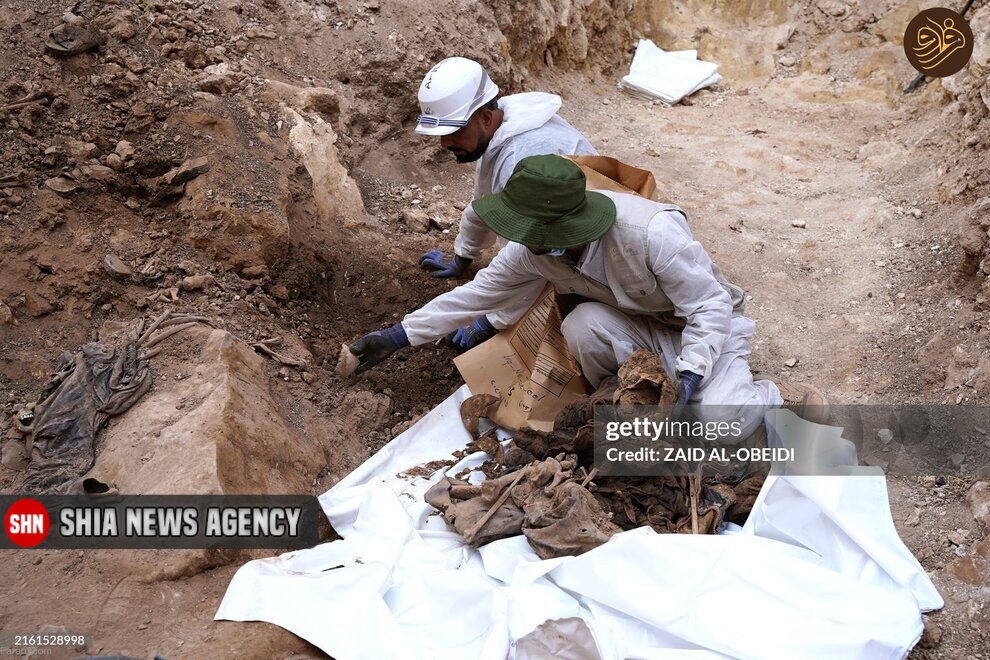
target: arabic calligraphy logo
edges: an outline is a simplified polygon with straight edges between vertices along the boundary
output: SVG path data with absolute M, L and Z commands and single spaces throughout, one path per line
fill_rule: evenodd
M 962 69 L 971 57 L 973 50 L 973 36 L 969 25 L 960 14 L 945 8 L 932 8 L 919 13 L 909 24 L 904 36 L 904 49 L 909 62 L 920 72 L 933 77 L 943 77 L 952 75 Z

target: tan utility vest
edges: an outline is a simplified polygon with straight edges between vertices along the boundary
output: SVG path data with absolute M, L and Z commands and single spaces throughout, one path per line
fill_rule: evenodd
M 673 304 L 660 287 L 652 270 L 648 246 L 648 228 L 652 219 L 660 212 L 675 212 L 681 227 L 691 236 L 684 212 L 677 206 L 655 202 L 630 194 L 618 194 L 599 190 L 615 202 L 617 215 L 614 227 L 600 239 L 599 249 L 604 250 L 606 285 L 585 276 L 561 259 L 537 259 L 538 267 L 546 278 L 553 283 L 557 292 L 563 294 L 572 293 L 605 303 L 634 314 L 658 315 L 663 322 L 683 326 L 684 321 L 675 317 Z M 730 296 L 734 314 L 742 314 L 745 306 L 745 293 L 741 288 L 727 281 L 717 265 L 712 263 L 712 274 Z

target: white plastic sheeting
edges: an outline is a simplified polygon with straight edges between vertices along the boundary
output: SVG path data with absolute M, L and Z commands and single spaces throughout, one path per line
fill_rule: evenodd
M 691 50 L 666 52 L 649 40 L 641 39 L 633 58 L 628 75 L 622 78 L 618 86 L 628 93 L 645 98 L 656 98 L 669 105 L 673 105 L 702 88 L 718 83 L 723 78 L 717 73 L 718 65 L 697 59 L 697 51 Z
M 467 547 L 422 498 L 440 474 L 428 479 L 402 476 L 403 471 L 429 461 L 447 458 L 469 440 L 459 418 L 459 405 L 469 394 L 465 386 L 319 499 L 342 540 L 245 564 L 234 577 L 215 618 L 268 621 L 292 631 L 336 658 L 570 658 L 577 660 L 632 658 L 896 658 L 905 656 L 923 632 L 920 612 L 941 607 L 942 601 L 920 565 L 900 541 L 891 522 L 883 475 L 870 469 L 836 465 L 841 476 L 778 476 L 769 478 L 746 525 L 718 536 L 658 535 L 647 527 L 625 532 L 582 556 L 541 561 L 522 536 L 497 541 L 477 550 Z M 787 445 L 807 438 L 828 456 L 848 458 L 851 446 L 832 428 L 809 424 L 783 410 L 767 414 L 772 443 Z M 449 475 L 484 461 L 484 455 L 476 453 L 446 471 Z

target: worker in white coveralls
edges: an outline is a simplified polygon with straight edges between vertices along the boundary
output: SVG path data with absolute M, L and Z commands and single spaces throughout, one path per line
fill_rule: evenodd
M 519 161 L 528 156 L 550 154 L 596 155 L 595 149 L 575 128 L 556 114 L 561 105 L 561 98 L 556 95 L 538 92 L 523 93 L 497 98 L 499 90 L 479 63 L 463 57 L 451 57 L 443 60 L 430 69 L 421 84 L 418 95 L 421 110 L 415 131 L 420 134 L 440 137 L 441 146 L 451 152 L 459 163 L 477 162 L 473 200 L 501 191 Z M 468 205 L 462 214 L 452 256 L 449 260 L 440 250 L 431 250 L 420 257 L 420 265 L 436 278 L 460 277 L 482 251 L 496 243 L 496 235 Z M 450 338 L 456 349 L 465 350 L 487 339 L 512 323 L 498 313 L 470 320 Z
M 783 404 L 780 389 L 769 380 L 754 381 L 747 361 L 755 323 L 738 312 L 740 291 L 724 282 L 719 271 L 689 229 L 683 212 L 676 206 L 657 203 L 632 194 L 585 190 L 585 176 L 577 165 L 559 155 L 527 157 L 519 162 L 502 192 L 474 201 L 475 212 L 490 229 L 512 241 L 470 282 L 437 297 L 393 326 L 363 336 L 350 349 L 359 359 L 359 373 L 379 363 L 404 346 L 424 344 L 442 337 L 472 318 L 501 310 L 507 319 L 518 320 L 533 303 L 549 280 L 560 294 L 577 294 L 586 300 L 563 319 L 562 331 L 569 349 L 592 386 L 617 373 L 619 366 L 638 348 L 658 352 L 670 377 L 678 386 L 678 402 L 766 408 Z M 808 397 L 820 392 L 791 385 L 796 394 L 788 403 L 809 405 Z M 762 415 L 750 416 L 755 427 Z

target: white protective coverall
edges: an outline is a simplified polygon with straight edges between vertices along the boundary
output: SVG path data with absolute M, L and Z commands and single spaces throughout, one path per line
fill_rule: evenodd
M 519 160 L 529 156 L 555 154 L 582 155 L 597 155 L 596 150 L 575 128 L 556 114 L 562 103 L 560 96 L 539 92 L 530 92 L 503 97 L 499 101 L 499 107 L 503 112 L 502 123 L 493 136 L 483 156 L 477 162 L 473 200 L 502 191 Z M 496 236 L 474 212 L 469 204 L 462 214 L 454 247 L 455 254 L 470 259 L 479 259 L 483 250 L 496 242 Z
M 437 297 L 401 321 L 412 346 L 438 339 L 478 317 L 499 310 L 510 323 L 520 319 L 550 280 L 558 293 L 577 294 L 592 301 L 579 304 L 562 322 L 562 331 L 570 350 L 593 387 L 616 370 L 637 349 L 644 348 L 659 353 L 669 376 L 675 383 L 681 370 L 703 375 L 702 385 L 694 392 L 692 403 L 719 406 L 720 415 L 732 416 L 731 406 L 754 406 L 753 427 L 744 428 L 744 438 L 759 424 L 764 409 L 784 403 L 777 388 L 771 381 L 754 381 L 747 362 L 756 323 L 733 310 L 733 296 L 741 309 L 739 289 L 722 283 L 721 273 L 689 229 L 683 211 L 629 194 L 598 191 L 616 202 L 617 222 L 602 238 L 587 245 L 577 265 L 566 257 L 536 256 L 523 245 L 511 242 L 472 281 Z M 608 259 L 608 253 L 630 255 L 623 259 Z

